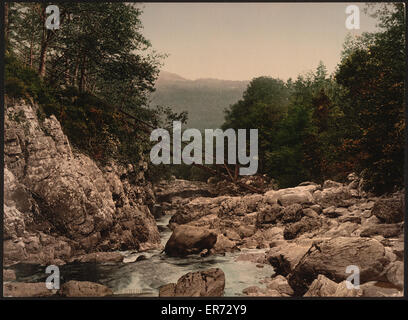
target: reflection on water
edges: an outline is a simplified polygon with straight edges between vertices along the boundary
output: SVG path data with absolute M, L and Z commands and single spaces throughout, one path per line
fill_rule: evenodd
M 257 248 L 256 250 L 246 250 L 239 253 L 228 253 L 224 255 L 216 255 L 205 257 L 194 255 L 183 258 L 177 258 L 169 257 L 157 250 L 153 250 L 141 253 L 122 252 L 129 263 L 111 264 L 78 263 L 74 264 L 67 264 L 60 267 L 61 283 L 71 280 L 89 281 L 96 282 L 109 286 L 117 295 L 134 296 L 158 296 L 159 287 L 168 283 L 175 282 L 183 275 L 187 273 L 212 268 L 221 268 L 226 276 L 225 296 L 234 296 L 241 295 L 244 288 L 254 285 L 260 286 L 260 280 L 273 274 L 273 266 L 267 265 L 262 268 L 257 268 L 255 263 L 244 261 L 235 262 L 235 258 L 243 252 L 263 252 Z M 46 281 L 47 275 L 44 267 L 22 264 L 14 265 L 17 281 L 32 282 Z M 167 229 L 161 233 L 163 246 L 166 243 L 172 232 Z M 171 216 L 166 216 L 158 221 L 158 225 L 166 226 Z M 143 255 L 148 259 L 135 262 L 139 255 Z

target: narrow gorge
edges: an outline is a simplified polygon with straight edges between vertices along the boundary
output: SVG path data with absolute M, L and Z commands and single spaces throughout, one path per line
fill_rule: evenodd
M 405 191 L 401 190 L 392 194 L 377 196 L 362 190 L 363 180 L 352 172 L 344 183 L 327 180 L 321 185 L 311 182 L 304 182 L 294 188 L 278 189 L 272 184 L 262 184 L 263 194 L 244 194 L 226 181 L 201 182 L 173 179 L 152 185 L 146 178 L 147 160 L 134 165 L 123 166 L 113 162 L 101 165 L 72 146 L 55 116 L 40 118 L 36 103 L 18 99 L 7 99 L 5 107 L 4 230 L 4 254 L 3 285 L 4 295 L 12 297 L 25 296 L 218 296 L 319 297 L 402 296 L 403 280 Z M 45 270 L 48 265 L 58 265 L 61 276 L 61 290 L 48 290 L 43 283 L 48 276 Z M 346 268 L 351 265 L 358 266 L 361 285 L 356 289 L 348 289 L 346 281 L 351 273 Z M 245 183 L 255 185 L 259 183 L 255 177 L 246 179 Z

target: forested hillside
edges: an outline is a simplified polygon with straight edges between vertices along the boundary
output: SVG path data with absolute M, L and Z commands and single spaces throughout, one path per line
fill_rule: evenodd
M 187 127 L 202 129 L 209 128 L 219 128 L 223 121 L 223 111 L 242 97 L 242 95 L 249 81 L 235 81 L 212 79 L 205 79 L 189 80 L 172 73 L 162 71 L 160 74 L 155 86 L 156 90 L 151 96 L 151 106 L 162 105 L 171 107 L 173 111 L 178 112 L 188 111 Z
M 276 178 L 281 187 L 294 186 L 305 180 L 321 182 L 328 178 L 343 180 L 351 171 L 360 172 L 365 179 L 367 188 L 380 193 L 391 191 L 403 187 L 404 139 L 405 121 L 404 115 L 405 37 L 404 4 L 394 4 L 390 6 L 382 6 L 371 14 L 378 16 L 380 31 L 355 38 L 349 38 L 344 45 L 341 59 L 334 74 L 329 75 L 321 62 L 315 71 L 286 82 L 268 77 L 261 77 L 252 80 L 241 99 L 227 110 L 224 128 L 259 128 L 260 171 Z

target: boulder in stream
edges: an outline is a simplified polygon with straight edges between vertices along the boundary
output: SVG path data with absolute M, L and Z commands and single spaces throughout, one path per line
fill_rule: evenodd
M 159 290 L 159 297 L 212 297 L 223 296 L 225 285 L 225 274 L 220 268 L 213 268 L 197 272 L 190 272 L 184 275 L 178 280 L 176 284 L 172 283 L 162 286 Z
M 215 232 L 211 231 L 206 228 L 189 226 L 187 225 L 182 225 L 175 228 L 170 238 L 166 244 L 165 248 L 165 252 L 170 256 L 174 256 L 178 257 L 185 256 L 191 254 L 197 254 L 205 249 L 209 250 L 214 247 L 214 246 L 217 241 L 217 235 Z

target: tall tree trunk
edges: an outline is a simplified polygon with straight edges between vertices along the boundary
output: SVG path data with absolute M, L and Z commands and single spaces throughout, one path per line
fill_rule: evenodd
M 80 92 L 84 92 L 85 90 L 85 67 L 86 57 L 85 52 L 82 59 L 82 61 L 80 75 L 79 88 Z
M 33 66 L 33 55 L 34 39 L 34 33 L 33 31 L 32 36 L 30 40 L 30 48 L 29 61 L 29 65 L 31 69 Z
M 40 54 L 39 68 L 38 70 L 40 77 L 44 77 L 45 76 L 46 64 L 46 58 L 48 46 L 48 30 L 47 30 L 45 25 L 46 17 L 46 8 L 45 4 L 42 4 L 41 11 L 42 31 L 41 47 Z
M 80 56 L 79 49 L 77 49 L 77 54 L 75 58 L 75 65 L 73 78 L 72 82 L 72 86 L 74 87 L 78 87 L 78 77 L 80 61 Z
M 46 66 L 46 56 L 48 47 L 48 43 L 45 41 L 46 42 L 42 42 L 41 47 L 40 59 L 39 66 L 39 73 L 40 77 L 44 77 L 45 76 Z
M 9 18 L 8 20 L 9 12 L 9 5 L 6 1 L 4 4 L 4 38 L 6 51 L 8 46 L 9 32 Z

